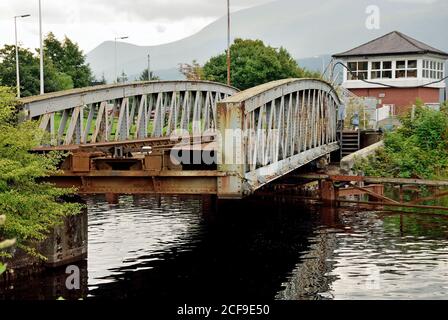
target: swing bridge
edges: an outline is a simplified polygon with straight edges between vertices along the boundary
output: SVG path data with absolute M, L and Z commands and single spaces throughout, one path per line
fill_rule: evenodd
M 240 199 L 311 162 L 324 158 L 339 148 L 337 136 L 337 110 L 342 103 L 331 84 L 318 79 L 285 79 L 264 84 L 241 92 L 235 88 L 217 83 L 202 81 L 155 81 L 91 87 L 48 94 L 21 99 L 27 120 L 37 120 L 45 133 L 41 145 L 33 152 L 45 153 L 53 151 L 62 151 L 69 155 L 60 163 L 61 173 L 47 179 L 60 187 L 76 187 L 80 194 L 203 194 L 217 195 L 220 199 Z

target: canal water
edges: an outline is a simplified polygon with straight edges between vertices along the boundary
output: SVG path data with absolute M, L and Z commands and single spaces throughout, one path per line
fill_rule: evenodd
M 122 196 L 116 205 L 108 204 L 102 196 L 86 198 L 89 214 L 88 260 L 77 264 L 81 272 L 81 290 L 68 291 L 65 287 L 65 267 L 18 281 L 0 290 L 0 298 L 6 299 L 135 299 L 139 298 L 187 302 L 198 301 L 226 301 L 274 299 L 284 300 L 321 299 L 448 299 L 448 216 L 410 213 L 403 214 L 351 208 L 343 209 L 331 209 L 285 197 L 254 197 L 243 201 L 219 202 L 209 197 L 142 197 Z

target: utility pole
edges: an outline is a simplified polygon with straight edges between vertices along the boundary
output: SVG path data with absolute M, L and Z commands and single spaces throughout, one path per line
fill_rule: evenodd
M 231 29 L 230 10 L 230 0 L 227 0 L 227 85 L 231 86 L 231 60 L 230 43 L 231 39 L 230 35 Z
M 130 38 L 127 36 L 123 36 L 121 37 L 115 37 L 115 62 L 114 64 L 115 68 L 115 72 L 114 70 L 115 76 L 114 83 L 117 83 L 118 79 L 117 66 L 117 59 L 118 61 L 117 54 L 117 40 L 122 40 Z
M 40 93 L 42 96 L 45 92 L 44 87 L 44 59 L 43 40 L 42 21 L 42 13 L 41 0 L 39 0 L 39 24 L 40 44 Z
M 150 60 L 151 62 L 150 58 L 151 60 L 150 55 L 150 53 L 148 53 L 148 81 L 151 81 L 151 75 Z
M 16 70 L 17 90 L 17 98 L 19 98 L 21 97 L 20 86 L 20 79 L 19 60 L 19 52 L 18 45 L 17 26 L 17 18 L 25 18 L 31 16 L 28 14 L 26 15 L 16 16 L 14 17 L 15 29 L 15 43 L 16 63 Z

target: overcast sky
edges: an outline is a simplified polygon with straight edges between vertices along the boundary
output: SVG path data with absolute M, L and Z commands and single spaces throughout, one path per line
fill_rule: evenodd
M 85 53 L 91 50 L 104 41 L 113 39 L 117 36 L 131 36 L 127 41 L 139 45 L 156 45 L 170 42 L 184 38 L 195 33 L 216 19 L 226 14 L 226 0 L 42 0 L 43 8 L 44 33 L 51 31 L 61 38 L 66 35 L 80 44 Z M 13 19 L 14 15 L 32 14 L 29 18 L 19 19 L 19 41 L 24 47 L 35 48 L 39 46 L 38 33 L 38 0 L 0 0 L 0 46 L 14 43 L 14 26 Z M 275 0 L 231 0 L 232 12 Z M 438 0 L 389 0 L 394 1 L 433 2 Z
M 197 32 L 210 23 L 226 13 L 226 0 L 42 0 L 43 9 L 44 33 L 51 31 L 59 37 L 66 35 L 80 44 L 81 47 L 86 53 L 105 40 L 112 40 L 117 36 L 130 36 L 129 42 L 140 45 L 155 45 L 170 42 L 184 38 Z M 14 15 L 31 14 L 32 17 L 19 20 L 19 40 L 25 47 L 34 48 L 39 46 L 38 33 L 38 0 L 0 0 L 0 46 L 14 42 L 14 26 L 13 19 Z M 233 11 L 258 5 L 273 0 L 231 0 Z

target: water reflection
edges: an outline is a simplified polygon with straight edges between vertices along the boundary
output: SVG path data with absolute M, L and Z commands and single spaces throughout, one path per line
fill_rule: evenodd
M 116 205 L 109 205 L 103 197 L 88 197 L 89 219 L 89 242 L 88 263 L 79 265 L 82 271 L 82 291 L 68 292 L 64 287 L 65 269 L 56 270 L 18 282 L 7 288 L 0 289 L 0 299 L 55 299 L 61 296 L 68 298 L 109 299 L 148 298 L 158 300 L 167 299 L 184 301 L 226 301 L 240 298 L 297 300 L 304 299 L 446 299 L 448 290 L 448 217 L 442 216 L 407 214 L 403 215 L 361 210 L 323 208 L 288 197 L 254 197 L 243 201 L 219 202 L 209 197 L 121 197 Z
M 110 270 L 109 283 L 100 283 L 93 278 L 89 280 L 91 296 L 97 298 L 113 298 L 122 297 L 131 298 L 148 297 L 156 299 L 170 298 L 185 301 L 198 299 L 202 301 L 207 300 L 244 298 L 248 297 L 273 299 L 297 261 L 297 253 L 308 247 L 308 237 L 312 231 L 311 225 L 314 216 L 311 212 L 300 207 L 285 205 L 267 200 L 257 199 L 257 201 L 227 202 L 216 204 L 212 201 L 202 206 L 192 200 L 195 206 L 191 206 L 185 199 L 182 203 L 182 208 L 187 208 L 182 221 L 191 227 L 177 228 L 179 234 L 171 233 L 175 238 L 174 246 L 161 246 L 151 253 L 147 251 L 145 255 L 137 257 L 138 261 L 131 272 L 129 266 L 123 266 Z M 90 255 L 89 269 L 96 269 L 97 260 Z M 140 228 L 133 233 L 141 232 L 147 236 L 150 231 Z M 182 236 L 184 229 L 189 231 Z

